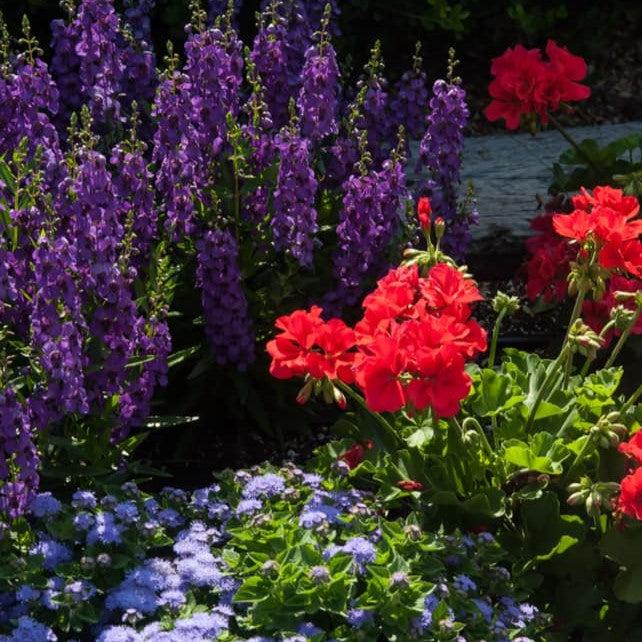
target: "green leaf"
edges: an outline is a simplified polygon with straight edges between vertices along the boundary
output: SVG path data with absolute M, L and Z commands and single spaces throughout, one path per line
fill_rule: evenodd
M 424 425 L 415 431 L 405 439 L 405 440 L 409 447 L 422 449 L 421 448 L 433 439 L 434 433 L 434 429 L 428 425 Z
M 614 592 L 620 600 L 631 603 L 637 603 L 642 602 L 642 526 L 634 525 L 622 530 L 618 528 L 612 528 L 604 536 L 600 547 L 603 553 L 621 565 L 621 569 L 614 582 Z
M 480 373 L 479 378 L 479 382 L 475 388 L 475 393 L 471 403 L 472 408 L 475 414 L 481 416 L 493 416 L 516 405 L 524 400 L 525 395 L 514 391 L 513 379 L 509 375 L 503 374 L 491 369 L 483 369 Z

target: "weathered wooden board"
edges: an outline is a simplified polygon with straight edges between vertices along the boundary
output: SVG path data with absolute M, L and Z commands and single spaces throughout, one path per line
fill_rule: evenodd
M 498 228 L 510 230 L 516 237 L 529 234 L 529 220 L 536 214 L 537 206 L 536 194 L 546 198 L 548 187 L 552 179 L 551 165 L 569 145 L 556 130 L 549 130 L 533 136 L 529 134 L 504 134 L 466 138 L 462 172 L 463 184 L 472 181 L 475 187 L 480 214 L 480 225 L 474 229 L 474 237 L 480 238 L 496 232 Z M 619 124 L 572 128 L 568 129 L 577 141 L 592 137 L 601 144 L 629 134 L 642 132 L 642 122 L 630 122 Z M 413 150 L 414 159 L 417 151 Z

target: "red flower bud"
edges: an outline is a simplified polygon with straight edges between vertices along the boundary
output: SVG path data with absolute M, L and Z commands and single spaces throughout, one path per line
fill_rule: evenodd
M 418 219 L 422 228 L 424 232 L 428 232 L 430 228 L 430 224 L 431 220 L 430 217 L 432 210 L 430 201 L 428 197 L 424 196 L 419 199 L 417 209 Z
M 419 491 L 423 490 L 424 487 L 423 484 L 414 480 L 401 480 L 397 482 L 397 486 L 406 492 Z
M 370 439 L 360 444 L 355 444 L 350 448 L 339 456 L 338 459 L 345 462 L 351 470 L 355 468 L 364 460 L 366 451 L 372 449 L 374 444 Z

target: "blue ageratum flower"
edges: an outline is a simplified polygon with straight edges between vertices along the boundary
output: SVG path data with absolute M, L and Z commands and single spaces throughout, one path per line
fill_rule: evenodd
M 34 517 L 41 518 L 49 517 L 59 513 L 62 507 L 60 501 L 53 497 L 50 492 L 46 492 L 42 493 L 39 493 L 30 501 L 29 510 Z
M 263 475 L 257 476 L 249 479 L 242 491 L 243 497 L 249 499 L 257 499 L 261 497 L 273 497 L 282 494 L 285 489 L 285 482 L 284 478 L 276 474 L 268 473 Z

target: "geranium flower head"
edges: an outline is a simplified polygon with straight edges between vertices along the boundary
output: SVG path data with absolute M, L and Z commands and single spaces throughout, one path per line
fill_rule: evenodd
M 548 112 L 557 110 L 562 102 L 585 100 L 590 94 L 590 88 L 579 83 L 586 76 L 587 68 L 585 61 L 579 56 L 573 55 L 566 49 L 549 40 L 546 47 L 547 61 L 543 59 L 540 49 L 527 49 L 518 44 L 513 48 L 508 48 L 503 54 L 492 61 L 491 70 L 494 79 L 489 86 L 489 93 L 492 99 L 485 111 L 488 120 L 493 121 L 504 118 L 507 129 L 518 129 L 522 116 L 537 114 L 544 125 L 548 122 Z
M 607 243 L 600 251 L 598 259 L 601 266 L 612 271 L 618 269 L 626 272 L 638 278 L 642 278 L 642 244 L 639 240 L 635 239 L 622 242 L 615 242 Z
M 618 447 L 619 452 L 626 455 L 632 459 L 638 464 L 642 465 L 642 431 L 638 431 L 626 442 L 620 443 Z
M 642 520 L 642 466 L 630 474 L 622 479 L 620 494 L 618 501 L 618 509 L 623 513 L 638 520 Z
M 283 332 L 267 343 L 266 349 L 272 360 L 270 367 L 270 372 L 275 378 L 286 379 L 307 374 L 308 356 L 316 339 L 317 331 L 324 323 L 321 317 L 322 309 L 314 305 L 309 311 L 297 310 L 289 315 L 280 316 L 276 321 L 275 326 Z
M 607 186 L 596 186 L 591 194 L 586 188 L 582 187 L 579 194 L 572 197 L 571 201 L 574 208 L 590 211 L 597 206 L 603 206 L 616 211 L 623 215 L 628 219 L 634 217 L 639 211 L 639 200 L 634 196 L 625 196 L 623 190 Z
M 444 263 L 440 263 L 434 266 L 430 271 L 427 278 L 421 282 L 420 289 L 430 308 L 434 310 L 442 310 L 454 313 L 453 316 L 459 316 L 469 304 L 483 300 L 475 282 L 470 279 L 465 278 L 461 272 L 452 266 Z
M 351 351 L 355 344 L 355 332 L 340 319 L 335 318 L 317 327 L 315 335 L 315 345 L 321 350 L 308 352 L 307 361 L 307 369 L 313 378 L 327 377 L 332 380 L 339 379 L 349 384 L 354 381 L 352 366 L 354 361 L 355 354 Z
M 553 225 L 555 230 L 560 236 L 581 242 L 585 240 L 589 235 L 595 229 L 597 221 L 593 216 L 584 210 L 578 209 L 569 214 L 555 214 L 553 217 Z

